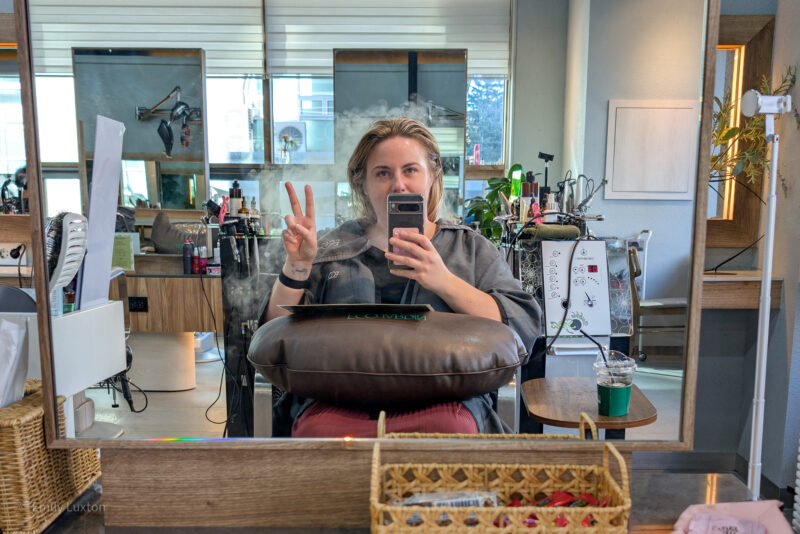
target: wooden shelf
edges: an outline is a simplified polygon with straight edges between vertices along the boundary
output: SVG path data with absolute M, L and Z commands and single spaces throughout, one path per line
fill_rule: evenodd
M 127 288 L 129 297 L 146 297 L 148 302 L 148 312 L 130 312 L 131 332 L 170 332 L 215 331 L 223 333 L 222 288 L 221 277 L 180 276 L 152 276 L 140 277 L 133 275 L 127 277 Z M 119 300 L 116 284 L 111 284 L 110 300 Z
M 20 215 L 0 215 L 0 239 L 4 242 L 18 242 L 28 244 L 31 242 L 31 228 L 30 215 L 26 214 Z
M 758 309 L 761 285 L 761 270 L 751 271 L 720 271 L 716 273 L 703 273 L 702 309 Z M 780 307 L 783 279 L 773 277 L 771 291 L 771 308 L 775 309 Z

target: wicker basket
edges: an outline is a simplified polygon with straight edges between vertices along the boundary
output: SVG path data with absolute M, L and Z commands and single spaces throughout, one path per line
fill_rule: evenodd
M 602 465 L 544 464 L 380 464 L 380 443 L 376 443 L 373 455 L 370 498 L 371 527 L 372 533 L 418 534 L 428 532 L 521 532 L 532 533 L 557 532 L 606 534 L 627 532 L 631 505 L 628 474 L 625 462 L 615 447 L 609 443 L 604 444 Z M 551 507 L 443 507 L 401 506 L 392 504 L 413 494 L 442 491 L 461 491 L 465 490 L 492 491 L 497 493 L 498 501 L 504 505 L 509 503 L 516 497 L 528 504 L 559 489 L 576 495 L 588 491 L 600 499 L 610 498 L 606 507 Z M 621 484 L 614 480 L 609 469 L 609 455 L 614 456 L 619 465 Z M 538 523 L 528 528 L 524 521 L 535 513 Z M 555 521 L 562 514 L 567 526 L 555 527 Z M 595 523 L 591 526 L 581 525 L 590 513 Z
M 47 449 L 45 445 L 43 418 L 43 395 L 40 381 L 28 380 L 25 385 L 25 398 L 0 410 L 0 529 L 4 532 L 41 532 L 100 476 L 100 466 L 97 449 Z M 64 397 L 58 396 L 59 432 L 65 434 L 63 411 Z

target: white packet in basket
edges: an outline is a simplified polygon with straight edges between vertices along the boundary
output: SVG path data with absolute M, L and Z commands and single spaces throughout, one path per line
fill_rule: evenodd
M 688 534 L 725 534 L 729 533 L 742 534 L 765 534 L 767 529 L 759 522 L 747 519 L 711 514 L 698 514 L 690 521 Z
M 452 491 L 450 492 L 436 492 L 416 494 L 394 504 L 402 506 L 463 507 L 475 506 L 482 507 L 497 507 L 497 496 L 495 492 L 468 491 Z
M 25 380 L 28 368 L 27 332 L 27 322 L 18 323 L 0 319 L 0 409 L 22 399 L 24 395 Z

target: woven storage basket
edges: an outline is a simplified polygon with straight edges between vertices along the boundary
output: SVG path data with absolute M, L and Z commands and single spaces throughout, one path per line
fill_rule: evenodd
M 0 410 L 0 529 L 4 532 L 41 532 L 100 476 L 100 466 L 97 449 L 47 449 L 45 445 L 43 418 L 43 395 L 40 381 L 28 380 L 25 386 L 25 398 Z M 64 397 L 58 396 L 59 434 L 65 435 L 63 411 Z
M 531 533 L 558 532 L 584 534 L 627 533 L 631 506 L 628 472 L 624 460 L 614 446 L 609 443 L 604 444 L 602 465 L 546 464 L 380 464 L 380 443 L 376 443 L 373 456 L 370 497 L 371 529 L 373 533 L 419 534 L 433 532 L 522 532 Z M 499 507 L 441 507 L 401 506 L 392 504 L 414 494 L 443 491 L 462 491 L 467 490 L 497 492 Z M 558 490 L 577 495 L 587 491 L 600 499 L 609 498 L 607 507 L 506 507 L 516 496 L 527 504 Z M 614 456 L 619 466 L 621 485 L 612 477 L 609 467 L 609 456 Z M 539 523 L 528 528 L 524 522 L 531 514 L 536 514 Z M 582 526 L 582 522 L 590 513 L 596 522 L 592 527 Z M 569 523 L 563 527 L 556 527 L 554 521 L 561 514 Z

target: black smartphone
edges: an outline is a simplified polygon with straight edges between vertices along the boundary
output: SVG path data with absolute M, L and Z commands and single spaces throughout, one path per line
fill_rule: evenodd
M 401 230 L 413 232 L 424 233 L 425 207 L 422 195 L 416 194 L 389 194 L 387 198 L 388 228 L 388 236 L 390 240 L 395 234 L 395 232 Z M 388 261 L 389 269 L 409 269 L 410 267 L 398 264 Z M 400 249 L 395 250 L 390 245 L 390 251 L 397 254 L 409 256 L 411 255 Z

